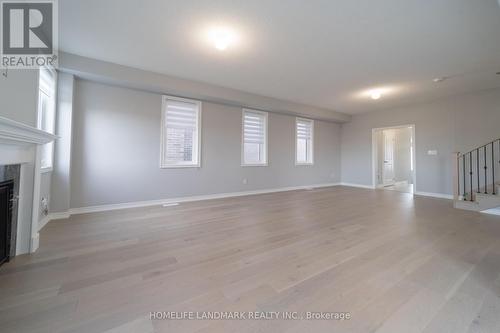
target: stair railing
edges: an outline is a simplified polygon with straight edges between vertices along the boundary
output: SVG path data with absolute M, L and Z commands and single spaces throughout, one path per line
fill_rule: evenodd
M 500 138 L 476 148 L 466 153 L 454 153 L 453 157 L 454 165 L 454 200 L 475 201 L 478 193 L 491 194 L 496 195 L 496 181 L 499 179 L 497 174 L 500 170 Z

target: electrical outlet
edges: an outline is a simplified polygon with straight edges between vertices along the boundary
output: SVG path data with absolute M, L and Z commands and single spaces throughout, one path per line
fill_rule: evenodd
M 47 198 L 43 197 L 41 200 L 41 207 L 42 213 L 46 216 L 48 215 L 49 211 L 49 202 Z
M 245 177 L 242 181 L 242 182 L 245 186 L 248 182 L 246 178 Z

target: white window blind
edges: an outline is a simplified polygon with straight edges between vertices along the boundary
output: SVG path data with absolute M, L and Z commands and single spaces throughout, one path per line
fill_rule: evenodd
M 201 102 L 193 100 L 164 96 L 163 111 L 162 140 L 162 167 L 168 167 L 199 166 L 200 146 L 199 148 Z
M 296 120 L 296 164 L 313 164 L 313 143 L 314 121 L 310 120 L 298 118 Z
M 53 70 L 46 68 L 40 68 L 39 75 L 38 109 L 38 129 L 54 134 L 55 133 L 56 99 L 56 93 L 57 73 Z M 41 151 L 41 168 L 46 170 L 53 168 L 53 159 L 54 143 L 52 142 L 42 146 Z
M 258 111 L 248 110 L 243 110 L 243 141 L 242 165 L 267 165 L 267 113 Z

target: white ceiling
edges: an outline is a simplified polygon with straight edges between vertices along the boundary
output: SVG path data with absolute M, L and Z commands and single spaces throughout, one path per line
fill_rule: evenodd
M 138 68 L 227 87 L 352 114 L 416 103 L 456 94 L 500 87 L 500 52 L 500 7 L 496 0 L 322 0 L 250 0 L 244 1 L 226 0 L 142 0 L 61 0 L 59 4 L 60 18 L 59 24 L 60 48 L 67 52 Z M 239 32 L 240 42 L 224 52 L 217 51 L 200 38 L 206 28 L 215 24 L 228 25 Z M 376 102 L 361 93 L 372 87 L 386 87 L 393 90 Z M 438 84 L 432 82 L 432 78 L 450 75 L 450 79 Z

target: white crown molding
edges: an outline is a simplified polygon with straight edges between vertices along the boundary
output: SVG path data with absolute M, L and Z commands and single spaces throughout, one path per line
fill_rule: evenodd
M 0 142 L 2 143 L 23 145 L 28 144 L 35 144 L 40 145 L 48 143 L 57 139 L 57 136 L 22 123 L 0 116 Z

